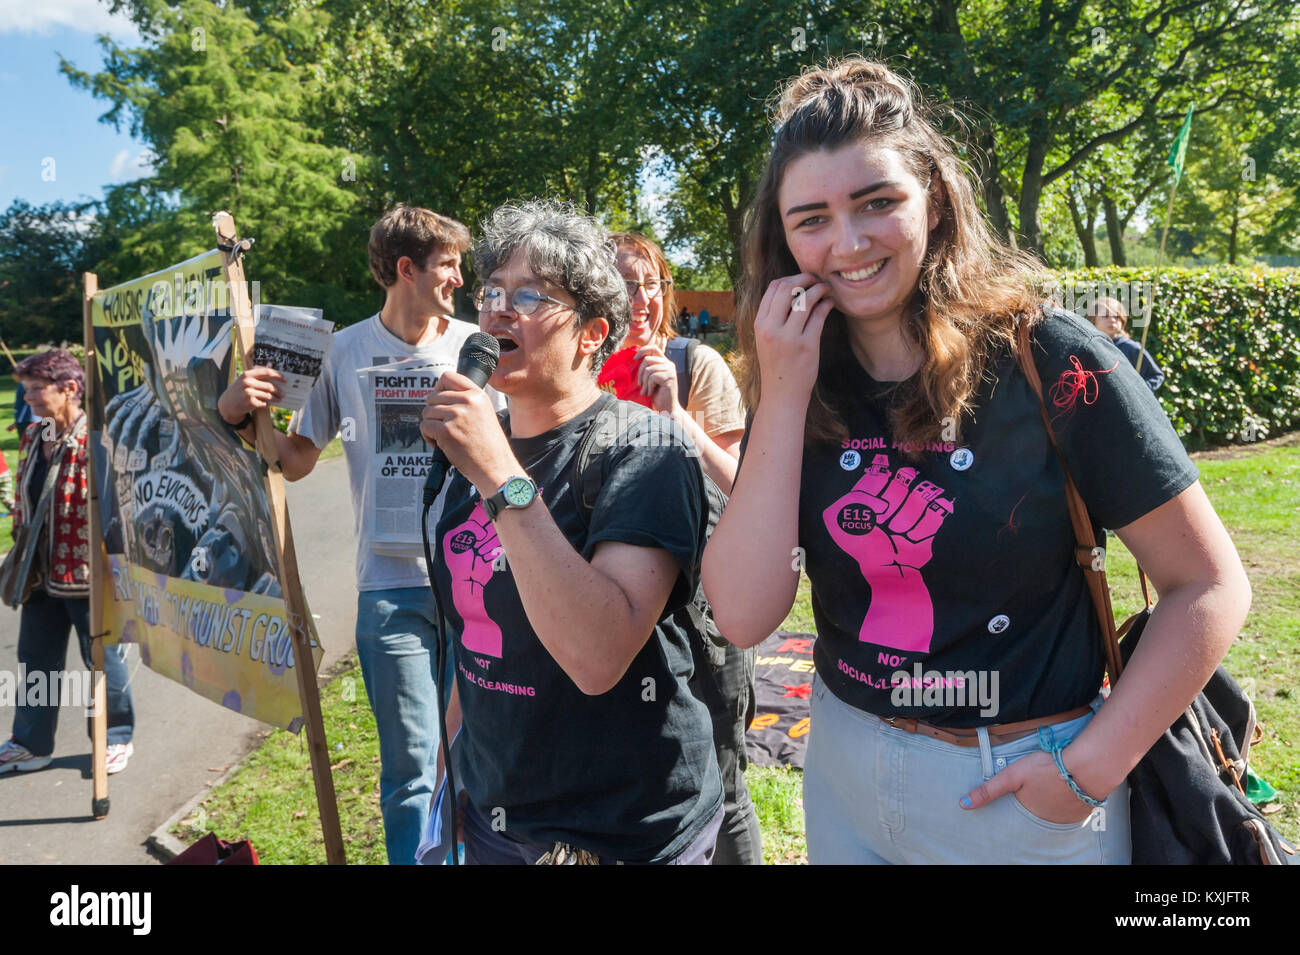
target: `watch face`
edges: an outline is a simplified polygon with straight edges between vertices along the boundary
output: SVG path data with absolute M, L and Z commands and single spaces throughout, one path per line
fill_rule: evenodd
M 534 496 L 534 488 L 531 482 L 524 478 L 516 477 L 509 480 L 504 489 L 504 498 L 509 506 L 523 507 L 530 503 Z

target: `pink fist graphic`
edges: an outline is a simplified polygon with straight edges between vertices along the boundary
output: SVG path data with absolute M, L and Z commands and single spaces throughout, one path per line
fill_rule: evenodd
M 484 590 L 494 571 L 493 563 L 501 550 L 494 526 L 487 517 L 480 500 L 464 523 L 448 531 L 443 540 L 443 552 L 450 575 L 453 601 L 463 621 L 462 644 L 467 650 L 500 659 L 502 655 L 502 633 L 499 626 L 488 616 L 485 606 Z
M 824 511 L 824 522 L 835 544 L 856 560 L 871 591 L 871 601 L 860 630 L 860 641 L 904 651 L 928 652 L 933 634 L 933 604 L 920 570 L 932 557 L 932 540 L 945 519 L 953 512 L 953 501 L 942 498 L 943 489 L 925 480 L 915 484 L 917 470 L 904 466 L 892 475 L 887 455 L 877 455 L 853 488 Z

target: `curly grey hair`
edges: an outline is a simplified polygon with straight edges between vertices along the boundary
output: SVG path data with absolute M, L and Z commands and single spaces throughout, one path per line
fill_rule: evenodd
M 606 359 L 624 342 L 630 322 L 630 305 L 624 280 L 616 265 L 616 251 L 607 229 L 594 218 L 579 213 L 572 203 L 550 199 L 503 204 L 481 223 L 483 235 L 472 250 L 476 272 L 482 281 L 508 262 L 516 252 L 523 249 L 529 268 L 533 274 L 566 290 L 577 302 L 576 328 L 594 317 L 605 317 L 610 332 L 592 359 L 592 376 L 597 376 Z

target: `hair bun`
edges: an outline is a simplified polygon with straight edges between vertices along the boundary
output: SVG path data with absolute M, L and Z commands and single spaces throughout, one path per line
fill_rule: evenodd
M 855 55 L 841 59 L 834 59 L 819 67 L 809 67 L 799 76 L 790 81 L 780 92 L 778 101 L 772 115 L 773 124 L 778 128 L 786 124 L 792 115 L 805 108 L 815 108 L 819 101 L 846 99 L 863 99 L 871 102 L 878 116 L 892 116 L 899 127 L 911 124 L 920 98 L 911 83 L 881 63 Z

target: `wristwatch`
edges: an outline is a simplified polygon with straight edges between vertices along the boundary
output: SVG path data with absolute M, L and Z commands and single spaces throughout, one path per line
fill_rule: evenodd
M 508 508 L 525 508 L 534 501 L 538 493 L 537 485 L 528 477 L 511 476 L 495 494 L 484 500 L 484 509 L 489 519 L 494 520 L 501 511 Z

